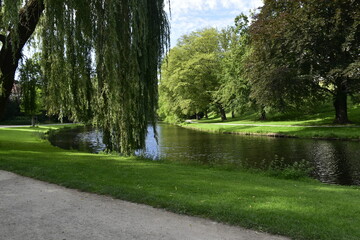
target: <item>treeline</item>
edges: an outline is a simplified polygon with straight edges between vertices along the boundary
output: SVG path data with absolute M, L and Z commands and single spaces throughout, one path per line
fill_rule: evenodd
M 172 122 L 191 117 L 202 118 L 215 111 L 221 116 L 222 120 L 226 120 L 226 113 L 241 113 L 249 109 L 258 110 L 260 118 L 265 119 L 267 111 L 279 112 L 300 111 L 311 108 L 329 100 L 333 103 L 335 115 L 335 123 L 349 123 L 347 112 L 347 102 L 350 97 L 353 102 L 359 102 L 360 90 L 360 2 L 355 0 L 327 0 L 323 1 L 311 0 L 285 0 L 279 1 L 265 0 L 263 7 L 249 18 L 242 13 L 235 20 L 235 24 L 219 31 L 213 28 L 202 29 L 183 36 L 165 58 L 162 68 L 162 76 L 159 86 L 159 114 L 161 118 Z

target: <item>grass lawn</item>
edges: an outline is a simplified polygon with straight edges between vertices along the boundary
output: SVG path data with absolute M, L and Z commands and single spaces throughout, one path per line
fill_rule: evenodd
M 269 177 L 264 174 L 247 171 L 221 169 L 164 162 L 157 162 L 131 157 L 126 158 L 110 155 L 91 154 L 74 151 L 64 150 L 51 146 L 49 142 L 41 137 L 50 127 L 28 128 L 0 128 L 0 169 L 11 171 L 23 175 L 83 191 L 109 195 L 117 198 L 150 205 L 155 207 L 164 208 L 174 212 L 198 216 L 262 231 L 288 236 L 294 239 L 342 239 L 347 240 L 360 239 L 360 187 L 339 186 L 322 184 L 314 180 L 307 179 L 295 181 Z
M 360 128 L 350 127 L 312 127 L 298 126 L 294 127 L 272 126 L 263 126 L 225 125 L 220 125 L 201 123 L 193 123 L 189 124 L 182 124 L 181 126 L 188 128 L 205 131 L 211 132 L 222 133 L 231 133 L 263 135 L 277 135 L 294 137 L 307 138 L 313 138 L 336 139 L 349 139 L 360 140 Z M 232 122 L 226 122 L 230 124 Z
M 354 123 L 345 126 L 333 125 L 334 114 L 332 106 L 326 105 L 319 108 L 318 112 L 303 114 L 299 113 L 277 114 L 269 114 L 267 122 L 258 120 L 258 114 L 252 113 L 248 113 L 233 119 L 229 115 L 227 121 L 222 122 L 219 117 L 215 117 L 198 121 L 200 123 L 183 124 L 182 126 L 199 130 L 212 132 L 225 133 L 257 134 L 266 135 L 270 133 L 280 135 L 305 138 L 324 138 L 351 139 L 360 140 L 360 106 L 351 104 L 348 110 L 349 119 Z M 233 125 L 235 124 L 250 124 L 248 125 Z M 250 126 L 252 124 L 265 126 Z M 222 123 L 218 125 L 213 123 Z M 306 127 L 308 126 L 316 126 L 314 127 Z M 292 125 L 291 127 L 285 125 Z

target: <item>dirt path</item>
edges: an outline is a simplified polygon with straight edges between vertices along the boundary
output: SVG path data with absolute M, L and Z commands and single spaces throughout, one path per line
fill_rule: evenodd
M 65 240 L 118 239 L 125 240 L 142 239 L 165 240 L 176 239 L 183 240 L 198 239 L 215 240 L 231 239 L 272 240 L 285 238 L 229 226 L 208 220 L 174 214 L 147 206 L 114 199 L 108 197 L 85 193 L 42 182 L 0 170 L 0 239 L 13 240 L 35 239 L 40 240 Z

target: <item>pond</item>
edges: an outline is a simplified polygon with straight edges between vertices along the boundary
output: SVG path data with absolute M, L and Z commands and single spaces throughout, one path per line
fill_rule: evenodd
M 165 159 L 168 161 L 176 161 L 215 165 L 232 165 L 263 169 L 273 162 L 275 158 L 279 159 L 286 164 L 291 164 L 304 160 L 314 167 L 313 176 L 322 182 L 346 185 L 360 185 L 360 142 L 354 141 L 316 140 L 309 139 L 279 138 L 222 134 L 216 134 L 197 131 L 166 124 L 158 124 L 157 128 L 158 136 L 158 143 L 156 142 L 152 128 L 148 128 L 149 132 L 146 142 L 146 149 L 135 153 L 154 159 Z M 96 153 L 105 149 L 105 145 L 102 142 L 102 137 L 101 133 L 87 127 L 78 127 L 80 128 L 65 129 L 50 135 L 49 140 L 54 145 L 66 149 L 76 149 L 83 151 Z

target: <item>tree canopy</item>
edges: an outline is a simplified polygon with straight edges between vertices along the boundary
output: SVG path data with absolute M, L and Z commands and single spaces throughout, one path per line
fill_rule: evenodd
M 166 14 L 164 10 L 164 0 L 123 0 L 117 1 L 95 0 L 6 0 L 0 3 L 1 10 L 0 37 L 2 44 L 0 52 L 0 83 L 2 88 L 0 102 L 0 114 L 11 91 L 16 71 L 23 47 L 36 29 L 38 33 L 42 54 L 41 61 L 44 78 L 45 93 L 48 112 L 70 116 L 73 120 L 90 122 L 104 131 L 109 138 L 110 148 L 128 154 L 135 149 L 144 147 L 147 127 L 148 123 L 155 124 L 155 114 L 157 106 L 157 75 L 162 57 L 169 40 L 169 28 Z
M 266 0 L 261 10 L 256 16 L 250 30 L 252 49 L 250 79 L 253 89 L 252 96 L 261 104 L 274 107 L 281 110 L 293 106 L 304 105 L 316 98 L 320 98 L 326 94 L 332 96 L 336 114 L 335 123 L 347 123 L 347 96 L 358 93 L 360 89 L 360 5 L 359 1 L 349 0 L 320 1 L 314 0 L 293 0 L 278 1 Z
M 225 28 L 220 31 L 213 28 L 206 28 L 201 30 L 195 31 L 183 36 L 175 47 L 171 49 L 163 64 L 163 69 L 162 79 L 159 86 L 160 92 L 160 116 L 169 121 L 177 121 L 186 117 L 195 117 L 206 116 L 208 112 L 214 111 L 220 114 L 222 120 L 227 120 L 226 111 L 239 112 L 248 107 L 250 102 L 249 97 L 250 88 L 248 81 L 245 77 L 246 57 L 250 51 L 248 31 L 249 23 L 248 17 L 241 13 L 235 20 L 235 25 Z
M 221 56 L 220 67 L 221 69 L 219 78 L 220 84 L 219 88 L 215 91 L 215 97 L 228 111 L 237 112 L 241 112 L 248 108 L 250 100 L 249 98 L 250 88 L 249 82 L 245 75 L 246 69 L 246 65 L 247 55 L 250 53 L 248 27 L 249 29 L 249 19 L 246 15 L 242 14 L 235 18 L 235 25 L 222 29 L 220 33 L 220 43 L 222 51 Z
M 164 81 L 160 88 L 167 100 L 165 105 L 170 109 L 175 109 L 174 114 L 203 111 L 208 108 L 209 104 L 219 104 L 228 111 L 239 112 L 251 106 L 261 110 L 261 118 L 265 119 L 265 111 L 282 112 L 287 112 L 299 110 L 310 110 L 320 103 L 331 100 L 335 111 L 335 123 L 349 123 L 347 112 L 347 103 L 349 96 L 355 101 L 359 101 L 360 85 L 360 2 L 353 0 L 335 0 L 331 1 L 303 0 L 265 0 L 263 6 L 253 14 L 251 21 L 243 14 L 238 16 L 235 20 L 235 26 L 230 26 L 217 33 L 217 46 L 214 50 L 212 65 L 197 60 L 203 50 L 189 40 L 192 36 L 196 36 L 196 32 L 184 37 L 182 41 L 172 51 L 168 58 Z M 205 76 L 208 72 L 206 66 L 211 66 L 211 75 Z M 203 79 L 199 86 L 197 79 Z M 204 47 L 210 42 L 203 42 Z M 166 88 L 167 83 L 171 84 Z
M 167 56 L 163 66 L 162 78 L 160 82 L 160 90 L 161 94 L 160 103 L 160 112 L 169 117 L 178 118 L 184 116 L 189 116 L 196 115 L 200 113 L 205 113 L 209 108 L 211 104 L 215 104 L 213 94 L 219 85 L 218 76 L 220 68 L 219 63 L 220 50 L 219 45 L 219 34 L 217 30 L 213 28 L 207 28 L 202 30 L 193 32 L 187 35 L 182 36 L 177 46 L 172 49 Z

